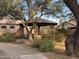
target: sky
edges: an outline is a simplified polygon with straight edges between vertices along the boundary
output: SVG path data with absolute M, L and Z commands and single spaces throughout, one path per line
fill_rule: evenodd
M 79 0 L 76 0 L 78 5 L 79 5 Z
M 61 18 L 51 17 L 53 16 L 46 17 L 48 16 L 42 16 L 42 18 L 44 18 L 58 23 L 60 19 Z M 63 8 L 65 13 L 66 14 L 71 12 L 69 8 L 66 6 Z M 26 2 L 22 2 L 21 5 L 23 7 L 26 9 L 27 9 L 27 3 Z M 23 11 L 24 15 L 24 18 L 27 19 L 28 18 L 26 14 L 24 13 L 27 11 Z M 59 0 L 53 0 L 54 2 Z M 78 2 L 79 0 L 76 1 Z M 65 17 L 64 19 L 66 19 Z

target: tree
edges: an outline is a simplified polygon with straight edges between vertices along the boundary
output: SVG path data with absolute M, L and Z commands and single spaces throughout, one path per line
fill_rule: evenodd
M 63 8 L 65 5 L 62 0 L 56 1 L 54 3 L 54 0 L 41 0 L 43 1 L 39 0 L 25 0 L 20 4 L 22 5 L 21 8 L 23 12 L 24 10 L 24 12 L 23 16 L 25 13 L 28 19 L 24 21 L 25 20 L 21 20 L 23 21 L 23 25 L 26 27 L 28 25 L 28 21 L 31 20 L 36 17 L 49 16 L 51 16 L 52 14 L 52 16 L 57 18 L 66 17 L 66 15 L 64 13 Z M 32 33 L 31 32 L 32 30 L 35 26 L 33 26 L 30 31 L 28 29 L 28 32 Z M 21 4 L 23 3 L 26 2 L 27 6 L 27 9 L 26 6 L 24 5 Z M 71 15 L 70 13 L 69 15 Z M 34 25 L 34 21 L 33 24 Z M 27 24 L 24 24 L 25 23 Z
M 23 16 L 25 14 L 26 15 L 28 19 L 24 20 L 21 19 L 22 22 L 24 27 L 26 28 L 30 36 L 31 32 L 32 34 L 32 29 L 35 28 L 35 24 L 33 20 L 33 26 L 30 31 L 29 31 L 27 27 L 29 19 L 30 20 L 31 20 L 36 17 L 41 17 L 45 15 L 51 16 L 50 15 L 56 16 L 58 13 L 59 12 L 63 9 L 61 9 L 62 7 L 61 8 L 62 5 L 56 3 L 56 4 L 52 2 L 54 0 L 41 0 L 43 1 L 39 0 L 25 0 L 21 3 L 20 4 L 22 5 L 21 8 L 23 12 L 24 10 L 24 12 Z M 26 3 L 27 5 L 27 6 L 26 8 L 24 4 L 23 6 L 22 3 Z
M 14 10 L 14 9 L 16 6 L 18 2 L 18 0 L 0 0 L 0 16 L 2 16 L 2 17 L 7 15 L 10 14 L 11 11 Z
M 27 31 L 29 34 L 29 36 L 32 32 L 32 29 L 35 28 L 36 25 L 35 24 L 33 20 L 33 26 L 30 31 L 29 31 L 27 27 L 29 20 L 31 20 L 36 17 L 41 17 L 45 15 L 46 16 L 50 16 L 51 15 L 55 17 L 59 17 L 58 18 L 62 16 L 64 17 L 64 14 L 62 10 L 64 9 L 62 8 L 64 5 L 62 1 L 62 0 L 55 2 L 53 1 L 55 0 L 41 0 L 43 1 L 39 0 L 22 0 L 19 4 L 18 2 L 14 3 L 12 2 L 15 1 L 20 1 L 18 0 L 11 0 L 13 1 L 9 0 L 2 0 L 0 1 L 1 5 L 0 3 L 1 9 L 0 10 L 2 11 L 1 16 L 3 15 L 4 17 L 6 11 L 7 16 L 9 14 L 15 18 L 16 19 L 20 19 L 22 22 L 23 27 L 20 28 L 21 30 L 22 31 L 24 27 L 25 27 Z M 28 16 L 27 17 L 27 19 L 24 18 L 24 15 Z M 61 16 L 58 15 L 61 14 Z M 26 3 L 26 7 L 25 5 Z
M 70 37 L 69 35 L 65 43 L 66 47 L 66 52 L 68 55 L 72 55 L 79 56 L 79 4 L 77 4 L 79 1 L 75 0 L 64 0 L 65 3 L 70 9 L 74 15 L 76 19 L 77 25 L 76 30 Z

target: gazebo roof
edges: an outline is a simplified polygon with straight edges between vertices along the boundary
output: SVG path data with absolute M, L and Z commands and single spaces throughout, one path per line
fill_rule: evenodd
M 57 23 L 46 19 L 35 17 L 37 18 L 35 18 L 31 20 L 30 20 L 28 25 L 31 26 L 33 25 L 33 22 L 40 26 L 46 26 L 53 25 L 57 25 Z
M 36 18 L 31 19 L 33 20 L 29 20 L 28 26 L 33 26 L 33 21 L 36 25 L 41 26 L 46 26 L 53 25 L 57 25 L 57 23 L 43 18 L 36 17 Z M 0 19 L 0 24 L 18 24 L 16 25 L 21 24 L 22 24 L 22 21 L 20 20 L 13 20 L 8 17 L 5 18 L 5 16 L 1 21 Z

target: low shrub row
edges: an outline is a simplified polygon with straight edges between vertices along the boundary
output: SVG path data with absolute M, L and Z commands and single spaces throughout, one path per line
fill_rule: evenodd
M 0 42 L 10 42 L 15 40 L 14 34 L 7 32 L 6 33 L 0 36 Z
M 47 38 L 44 37 L 44 38 L 37 40 L 39 39 L 35 39 L 33 42 L 33 45 L 31 45 L 35 48 L 39 48 L 40 51 L 47 52 L 52 51 L 54 47 L 54 45 L 51 39 Z
M 0 42 L 12 42 L 18 39 L 25 39 L 25 36 L 23 35 L 19 36 L 15 36 L 15 34 L 8 32 L 4 33 L 4 34 L 0 36 Z

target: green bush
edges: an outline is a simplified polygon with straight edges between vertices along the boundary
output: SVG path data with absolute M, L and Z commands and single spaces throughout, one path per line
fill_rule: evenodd
M 1 36 L 0 37 L 0 41 L 3 42 L 9 42 L 14 41 L 15 37 L 14 38 L 14 34 L 7 32 Z
M 48 35 L 43 35 L 42 39 L 34 39 L 33 44 L 32 42 L 32 47 L 37 48 L 39 48 L 40 51 L 45 52 L 49 52 L 53 50 L 54 46 L 53 42 L 49 35 L 47 36 Z
M 53 50 L 54 46 L 52 42 L 53 41 L 47 38 L 43 38 L 43 39 L 40 46 L 40 50 L 44 52 L 49 52 Z

